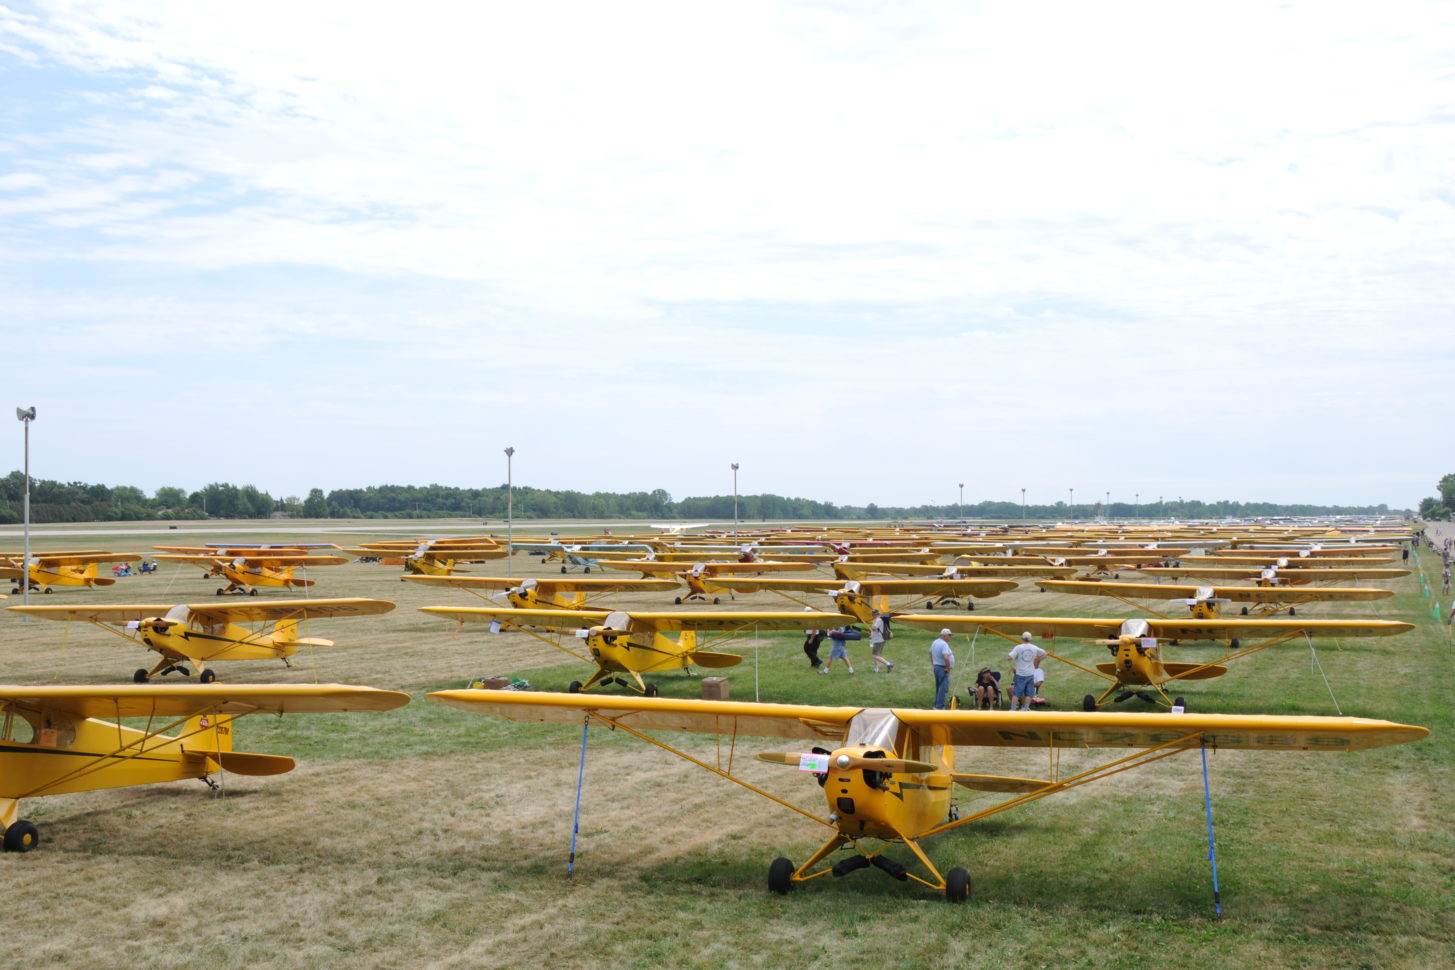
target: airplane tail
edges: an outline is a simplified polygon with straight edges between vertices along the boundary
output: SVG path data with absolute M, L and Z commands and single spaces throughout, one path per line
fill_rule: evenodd
M 293 769 L 295 762 L 291 757 L 237 752 L 233 752 L 232 715 L 204 714 L 187 720 L 183 734 L 182 749 L 188 755 L 197 759 L 199 768 L 204 775 L 220 770 L 246 775 L 270 775 L 284 773 Z
M 290 655 L 300 647 L 307 646 L 334 646 L 334 641 L 321 638 L 303 638 L 298 636 L 299 621 L 295 619 L 285 619 L 277 622 L 273 631 L 272 641 L 274 645 L 282 650 L 285 656 Z

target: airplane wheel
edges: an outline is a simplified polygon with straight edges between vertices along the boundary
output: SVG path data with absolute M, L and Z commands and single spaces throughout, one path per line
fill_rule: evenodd
M 975 608 L 975 603 L 967 601 L 966 606 L 967 611 L 973 611 Z
M 20 819 L 4 830 L 3 847 L 5 852 L 29 852 L 38 845 L 39 839 L 38 827 L 28 819 Z
M 567 567 L 563 565 L 560 570 L 562 574 L 566 574 L 568 571 Z
M 253 596 L 258 596 L 258 592 L 256 588 L 251 588 L 248 593 L 248 595 Z
M 931 610 L 935 608 L 933 602 L 927 601 L 926 604 L 926 609 Z
M 679 606 L 682 602 L 682 598 L 679 596 L 674 598 L 674 603 Z
M 1233 638 L 1230 643 L 1230 647 L 1235 650 L 1239 649 L 1240 643 L 1239 638 Z
M 1289 616 L 1291 617 L 1296 615 L 1296 607 L 1289 607 Z
M 214 671 L 210 669 L 203 669 L 199 676 L 199 681 L 204 684 L 208 683 L 212 683 L 217 679 Z
M 945 893 L 947 901 L 951 903 L 959 903 L 968 900 L 971 894 L 971 881 L 967 870 L 962 867 L 954 867 L 947 873 Z
M 225 592 L 223 588 L 219 588 L 215 591 L 217 596 L 222 596 Z
M 714 605 L 719 605 L 720 603 L 720 597 L 714 597 L 712 601 Z
M 1245 606 L 1241 608 L 1240 615 L 1247 616 L 1249 611 L 1247 606 Z
M 591 567 L 587 566 L 583 570 L 585 574 L 590 574 L 591 572 Z
M 658 697 L 660 692 L 657 685 L 651 683 L 645 684 L 645 696 L 650 697 Z
M 48 595 L 53 592 L 52 588 L 46 587 L 43 591 L 44 594 Z
M 1186 703 L 1185 698 L 1181 697 L 1176 697 L 1174 700 L 1174 706 L 1186 709 Z
M 583 684 L 579 681 L 571 681 L 567 688 L 567 693 L 581 693 Z
M 1119 579 L 1120 577 L 1119 571 L 1118 573 L 1113 573 L 1113 578 L 1115 579 Z
M 133 675 L 134 682 L 139 684 L 143 683 L 147 683 L 149 679 L 147 668 L 138 668 Z
M 1097 710 L 1096 698 L 1092 695 L 1088 694 L 1083 697 L 1082 707 L 1085 712 L 1093 712 Z
M 792 875 L 796 867 L 787 857 L 778 857 L 771 862 L 768 872 L 768 887 L 770 891 L 784 896 L 793 889 Z

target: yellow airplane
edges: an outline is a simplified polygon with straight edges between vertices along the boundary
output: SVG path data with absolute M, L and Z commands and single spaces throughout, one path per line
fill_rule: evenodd
M 1094 670 L 1048 650 L 1053 658 L 1110 682 L 1101 696 L 1085 695 L 1082 709 L 1092 712 L 1109 701 L 1120 703 L 1132 697 L 1165 706 L 1186 709 L 1184 697 L 1170 698 L 1161 685 L 1177 681 L 1208 679 L 1226 674 L 1229 661 L 1284 643 L 1297 637 L 1362 637 L 1398 635 L 1414 629 L 1413 623 L 1384 620 L 1310 619 L 1147 619 L 1043 617 L 1003 617 L 906 614 L 895 618 L 897 622 L 925 629 L 945 628 L 968 634 L 986 632 L 1016 643 L 1024 631 L 1043 638 L 1065 637 L 1091 639 L 1109 648 L 1113 660 L 1097 664 Z M 1214 660 L 1195 663 L 1162 661 L 1160 640 L 1229 640 L 1232 652 Z M 1249 646 L 1240 646 L 1243 638 L 1265 637 Z
M 489 623 L 493 633 L 515 628 L 597 668 L 587 682 L 573 681 L 567 690 L 573 693 L 614 682 L 651 697 L 659 693 L 657 685 L 643 681 L 642 674 L 671 670 L 686 670 L 693 665 L 714 669 L 735 666 L 743 661 L 741 655 L 718 652 L 710 649 L 757 630 L 836 628 L 852 620 L 849 616 L 811 611 L 791 612 L 667 613 L 614 611 L 609 613 L 585 610 L 424 607 L 420 611 L 465 622 Z M 585 653 L 535 631 L 564 632 L 584 641 Z M 697 640 L 698 632 L 722 631 L 719 635 L 701 644 Z M 632 682 L 615 675 L 621 673 L 631 674 Z M 667 633 L 680 633 L 675 640 Z
M 1112 583 L 1104 582 L 1041 580 L 1036 583 L 1046 592 L 1108 596 L 1137 607 L 1135 600 L 1179 600 L 1185 602 L 1195 619 L 1220 618 L 1223 602 L 1254 604 L 1253 615 L 1262 616 L 1286 611 L 1290 616 L 1296 615 L 1298 605 L 1316 602 L 1338 602 L 1367 601 L 1392 597 L 1394 591 L 1374 588 L 1325 587 L 1206 586 L 1153 583 Z M 1242 606 L 1242 615 L 1249 615 L 1249 606 Z
M 357 547 L 343 550 L 349 554 L 364 557 L 401 558 L 407 575 L 450 576 L 460 564 L 505 558 L 510 554 L 506 547 L 485 537 L 474 539 L 442 539 L 410 541 L 406 540 L 365 543 Z
M 18 554 L 12 558 L 0 558 L 0 578 L 12 579 L 16 583 L 11 593 L 19 593 L 21 581 L 28 581 L 30 590 L 41 590 L 46 594 L 52 593 L 52 586 L 79 586 L 92 587 L 113 585 L 116 578 L 98 575 L 97 564 L 108 563 L 137 562 L 141 560 L 141 555 L 88 551 L 53 553 L 33 553 L 28 561 Z
M 1297 585 L 1316 583 L 1333 583 L 1364 579 L 1389 580 L 1409 575 L 1409 570 L 1400 568 L 1345 568 L 1285 567 L 1271 566 L 1259 569 L 1192 565 L 1164 567 L 1139 566 L 1130 570 L 1147 575 L 1174 579 L 1185 577 L 1230 581 L 1245 580 L 1264 586 Z
M 765 797 L 829 829 L 829 838 L 800 866 L 780 856 L 768 868 L 768 889 L 782 895 L 811 880 L 873 867 L 900 881 L 912 880 L 958 904 L 972 896 L 971 875 L 960 866 L 942 873 L 919 844 L 925 838 L 1132 768 L 1141 767 L 1181 752 L 1207 749 L 1351 751 L 1415 741 L 1429 734 L 1425 728 L 1362 718 L 1164 714 L 1107 714 L 888 709 L 479 690 L 448 690 L 429 694 L 432 700 L 467 711 L 517 721 L 580 725 L 584 719 L 629 733 Z M 760 752 L 758 759 L 795 768 L 813 778 L 822 790 L 824 815 L 785 801 L 733 773 L 733 761 L 714 766 L 645 732 L 680 731 L 719 735 L 721 751 L 738 751 L 740 736 L 798 740 L 806 750 Z M 954 746 L 1048 749 L 1049 778 L 1021 778 L 961 770 Z M 1059 749 L 1104 748 L 1118 749 L 1103 763 L 1061 774 Z M 955 786 L 1012 796 L 989 807 L 961 816 L 951 800 Z M 903 862 L 890 857 L 886 850 L 902 845 L 912 857 Z
M 157 555 L 155 559 L 191 563 L 209 568 L 206 577 L 221 576 L 228 580 L 229 586 L 216 589 L 219 596 L 246 588 L 249 595 L 257 596 L 257 587 L 305 587 L 315 585 L 315 580 L 294 577 L 295 568 L 314 566 L 343 565 L 349 562 L 348 557 L 338 556 L 268 552 L 259 554 L 225 557 L 213 555 L 173 554 Z
M 679 589 L 681 584 L 671 580 L 657 579 L 623 580 L 607 579 L 549 579 L 494 577 L 426 576 L 417 575 L 404 577 L 415 583 L 433 586 L 448 586 L 470 592 L 483 599 L 482 590 L 494 590 L 497 597 L 503 593 L 512 607 L 522 609 L 559 609 L 576 610 L 595 609 L 605 613 L 609 609 L 587 607 L 588 600 L 609 593 L 634 592 L 667 592 Z
M 861 563 L 835 562 L 832 567 L 835 575 L 842 580 L 862 580 L 877 576 L 930 576 L 951 579 L 1011 579 L 1047 577 L 1068 578 L 1076 574 L 1076 568 L 1069 566 L 1058 566 L 1048 562 L 1041 565 L 1012 565 L 960 564 L 948 566 L 928 564 L 898 563 Z
M 152 669 L 138 668 L 133 675 L 135 683 L 144 683 L 154 676 L 176 672 L 188 677 L 191 673 L 183 664 L 190 661 L 198 670 L 200 683 L 214 682 L 216 673 L 203 665 L 215 661 L 280 659 L 286 664 L 301 646 L 333 646 L 333 640 L 298 637 L 298 623 L 314 619 L 385 614 L 396 607 L 388 601 L 355 598 L 351 599 L 259 600 L 236 604 L 147 604 L 81 607 L 59 606 L 19 606 L 7 608 L 14 613 L 61 621 L 85 621 L 159 653 L 162 658 Z M 255 630 L 242 626 L 243 622 L 268 624 Z
M 749 593 L 764 589 L 806 606 L 812 606 L 800 597 L 813 593 L 833 595 L 837 610 L 866 624 L 871 622 L 874 608 L 895 615 L 912 599 L 916 601 L 927 596 L 924 607 L 934 610 L 936 603 L 959 605 L 959 600 L 964 599 L 968 609 L 975 609 L 969 597 L 991 597 L 1017 588 L 1017 584 L 1007 580 L 947 579 L 930 577 L 925 579 L 890 580 L 782 579 L 747 579 L 725 578 L 715 580 L 716 584 L 731 591 Z
M 342 685 L 261 685 L 231 686 L 215 685 L 0 686 L 0 823 L 5 851 L 28 852 L 39 843 L 39 829 L 31 820 L 20 818 L 20 799 L 199 778 L 215 788 L 209 776 L 221 770 L 244 775 L 274 775 L 293 770 L 292 757 L 233 751 L 232 721 L 251 713 L 313 713 L 379 711 L 397 708 L 409 702 L 408 693 Z M 145 727 L 117 723 L 123 719 L 145 719 Z
M 811 561 L 795 562 L 763 561 L 759 562 L 715 562 L 703 563 L 681 562 L 659 562 L 655 560 L 626 560 L 622 561 L 604 561 L 600 565 L 615 570 L 640 572 L 644 577 L 673 578 L 686 585 L 689 591 L 687 595 L 674 598 L 677 604 L 697 599 L 706 600 L 710 595 L 714 604 L 720 603 L 719 593 L 733 592 L 716 581 L 722 576 L 756 576 L 782 572 L 813 570 L 817 565 Z

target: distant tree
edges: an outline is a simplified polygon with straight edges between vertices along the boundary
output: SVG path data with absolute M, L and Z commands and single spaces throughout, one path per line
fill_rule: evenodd
M 302 505 L 302 516 L 309 518 L 322 518 L 328 516 L 328 505 L 321 489 L 313 487 Z

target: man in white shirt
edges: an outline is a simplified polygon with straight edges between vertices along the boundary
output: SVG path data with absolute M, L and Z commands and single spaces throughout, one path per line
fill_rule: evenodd
M 950 629 L 942 629 L 941 634 L 931 645 L 930 656 L 935 679 L 935 698 L 934 709 L 945 710 L 949 688 L 950 674 L 956 661 L 948 643 L 953 635 Z
M 1031 632 L 1024 632 L 1018 645 L 1009 652 L 1008 656 L 1014 663 L 1014 676 L 1012 686 L 1012 711 L 1023 710 L 1030 711 L 1030 701 L 1035 693 L 1034 676 L 1047 652 L 1032 642 Z

